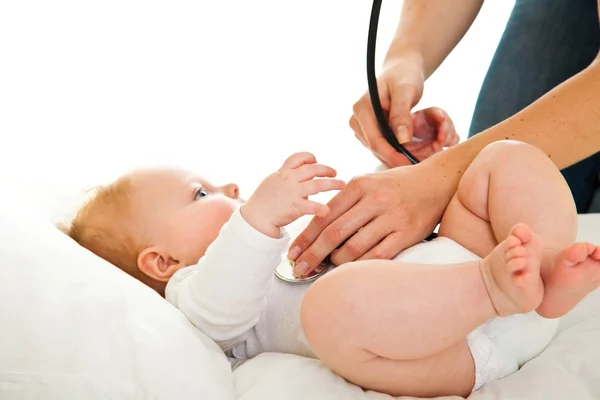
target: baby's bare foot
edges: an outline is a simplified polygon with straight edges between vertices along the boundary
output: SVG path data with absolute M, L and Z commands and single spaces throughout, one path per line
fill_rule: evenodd
M 539 315 L 548 318 L 558 318 L 569 311 L 590 292 L 600 286 L 600 247 L 587 243 L 576 243 L 560 252 L 550 253 L 544 257 L 544 263 L 542 271 L 542 276 L 544 283 L 544 297 L 541 304 L 536 310 Z
M 482 275 L 491 300 L 498 315 L 503 316 L 528 312 L 537 308 L 542 300 L 544 289 L 540 275 L 540 266 L 542 254 L 542 243 L 540 238 L 531 231 L 529 227 L 523 224 L 518 224 L 513 227 L 507 239 L 499 244 L 482 262 Z

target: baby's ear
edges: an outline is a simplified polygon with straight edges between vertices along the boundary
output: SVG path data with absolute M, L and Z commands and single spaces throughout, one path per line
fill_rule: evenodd
M 142 273 L 155 280 L 162 282 L 168 282 L 175 272 L 183 267 L 182 263 L 170 257 L 169 253 L 158 247 L 155 246 L 144 249 L 139 255 L 137 261 L 138 268 Z

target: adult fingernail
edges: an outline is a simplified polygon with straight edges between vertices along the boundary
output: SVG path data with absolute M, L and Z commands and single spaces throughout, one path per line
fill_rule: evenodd
M 407 126 L 400 125 L 396 130 L 396 136 L 400 144 L 408 143 L 410 141 L 410 137 Z
M 294 265 L 294 274 L 297 276 L 302 276 L 308 271 L 309 267 L 308 263 L 306 261 L 302 261 Z
M 296 261 L 294 260 L 301 254 L 301 250 L 299 246 L 294 246 L 293 249 L 292 247 L 288 253 L 288 259 L 292 261 Z

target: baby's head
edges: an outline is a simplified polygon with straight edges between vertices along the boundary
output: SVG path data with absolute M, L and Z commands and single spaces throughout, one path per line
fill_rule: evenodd
M 237 205 L 241 202 L 238 197 L 238 188 L 234 183 L 219 187 L 190 172 L 165 168 L 138 170 L 125 175 L 108 185 L 98 188 L 95 194 L 78 212 L 67 232 L 74 240 L 100 257 L 110 262 L 163 295 L 167 282 L 177 270 L 196 263 L 204 255 L 207 248 L 216 238 L 223 225 L 228 221 Z

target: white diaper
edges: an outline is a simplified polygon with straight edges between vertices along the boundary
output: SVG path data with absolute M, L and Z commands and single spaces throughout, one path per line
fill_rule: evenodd
M 541 317 L 534 311 L 529 313 L 495 318 L 482 325 L 467 336 L 467 342 L 475 363 L 475 383 L 473 391 L 477 390 L 486 384 L 505 377 L 515 372 L 522 366 L 542 352 L 550 342 L 557 330 L 559 319 L 546 319 Z
M 538 355 L 547 346 L 557 330 L 559 319 L 544 319 L 534 312 L 530 313 L 494 318 L 479 327 L 467 336 L 467 343 L 473 357 L 475 366 L 475 383 L 473 391 L 477 390 L 486 384 L 507 376 L 515 372 L 524 364 Z M 398 261 L 431 264 L 457 263 L 480 260 L 478 256 L 450 239 L 441 237 L 429 242 L 421 243 L 406 250 L 394 258 Z

